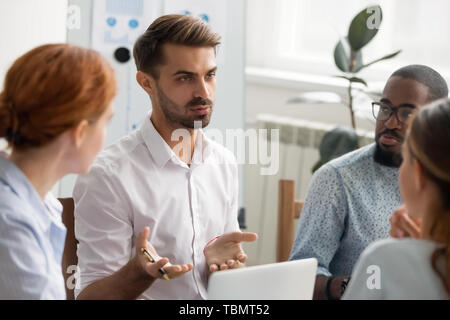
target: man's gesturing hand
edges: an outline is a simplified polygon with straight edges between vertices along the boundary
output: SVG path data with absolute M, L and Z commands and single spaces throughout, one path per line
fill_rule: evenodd
M 158 270 L 161 268 L 163 268 L 171 279 L 178 277 L 188 272 L 193 268 L 192 264 L 177 265 L 173 265 L 170 263 L 168 258 L 161 258 L 151 244 L 147 240 L 149 236 L 150 232 L 149 227 L 145 227 L 138 236 L 136 243 L 136 255 L 138 258 L 139 264 L 143 271 L 154 278 L 161 278 L 162 274 Z M 146 256 L 141 252 L 141 248 L 145 248 L 151 255 L 155 259 L 154 263 L 150 262 Z
M 244 232 L 231 232 L 223 235 L 206 247 L 204 251 L 207 265 L 209 266 L 209 270 L 212 272 L 219 270 L 225 270 L 229 268 L 237 268 L 242 266 L 242 264 L 246 262 L 247 256 L 244 252 L 241 246 L 241 242 L 251 242 L 256 241 L 258 237 L 256 233 Z

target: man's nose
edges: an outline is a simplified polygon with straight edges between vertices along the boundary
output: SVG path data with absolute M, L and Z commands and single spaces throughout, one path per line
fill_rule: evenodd
M 206 82 L 203 79 L 199 81 L 195 89 L 194 96 L 196 97 L 200 97 L 204 99 L 209 98 L 209 95 L 210 93 Z
M 396 114 L 394 113 L 392 113 L 390 117 L 384 122 L 384 126 L 389 129 L 400 129 L 402 125 L 400 121 L 398 119 Z

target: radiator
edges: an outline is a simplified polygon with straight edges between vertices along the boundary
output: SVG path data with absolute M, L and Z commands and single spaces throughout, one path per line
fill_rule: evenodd
M 279 179 L 289 179 L 295 181 L 295 193 L 296 199 L 304 199 L 312 174 L 312 168 L 319 159 L 319 145 L 324 134 L 335 127 L 334 125 L 284 117 L 268 114 L 260 114 L 257 119 L 257 128 L 270 130 L 279 129 L 279 171 L 273 175 L 260 175 L 260 165 L 245 164 L 245 202 L 247 230 L 258 233 L 259 239 L 255 243 L 245 244 L 244 248 L 249 258 L 247 265 L 255 265 L 276 262 L 276 254 L 278 183 Z M 374 139 L 374 133 L 363 130 L 357 130 L 359 145 L 363 146 L 372 143 Z M 294 227 L 297 233 L 298 222 L 297 220 Z M 270 144 L 270 134 L 268 138 Z

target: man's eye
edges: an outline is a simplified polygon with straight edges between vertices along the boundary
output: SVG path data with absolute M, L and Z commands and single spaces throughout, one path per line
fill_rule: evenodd
M 390 112 L 390 108 L 385 106 L 381 106 L 380 109 L 380 111 L 384 113 L 388 113 Z
M 407 118 L 411 116 L 412 114 L 412 110 L 402 110 L 399 112 L 399 116 L 406 119 Z
M 211 79 L 215 77 L 217 75 L 215 73 L 211 73 L 206 76 L 208 79 Z
M 180 77 L 179 80 L 179 81 L 184 82 L 185 82 L 189 81 L 193 78 L 189 76 L 182 76 L 184 77 Z

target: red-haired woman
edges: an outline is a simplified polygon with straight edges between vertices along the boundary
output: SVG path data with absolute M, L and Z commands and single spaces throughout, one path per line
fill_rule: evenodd
M 95 51 L 67 44 L 51 44 L 38 47 L 18 58 L 7 72 L 4 83 L 4 89 L 0 94 L 0 139 L 5 137 L 12 152 L 9 157 L 0 156 L 0 299 L 66 299 L 61 266 L 66 230 L 61 221 L 62 206 L 49 192 L 53 185 L 65 175 L 70 173 L 83 174 L 88 172 L 105 139 L 107 125 L 113 114 L 112 101 L 116 93 L 116 84 L 113 70 L 107 62 Z M 168 258 L 160 258 L 148 242 L 149 228 L 144 228 L 136 240 L 136 249 L 147 248 L 158 260 L 150 263 L 144 254 L 137 252 L 130 265 L 134 272 L 136 286 L 149 286 L 158 278 L 162 278 L 161 267 L 173 278 L 180 276 L 192 269 L 192 265 L 170 265 Z
M 50 44 L 35 48 L 17 59 L 6 73 L 3 90 L 0 94 L 0 137 L 5 138 L 11 151 L 9 158 L 0 155 L 0 299 L 62 299 L 66 297 L 61 267 L 61 259 L 65 240 L 66 230 L 61 221 L 62 206 L 49 192 L 53 185 L 67 173 L 87 173 L 105 138 L 107 125 L 113 114 L 112 100 L 116 92 L 114 72 L 110 66 L 97 52 L 68 44 Z
M 345 292 L 343 299 L 449 299 L 450 295 L 450 99 L 443 99 L 423 108 L 413 118 L 402 149 L 403 159 L 399 174 L 399 184 L 405 208 L 410 218 L 421 223 L 410 235 L 418 238 L 387 239 L 375 242 L 364 251 L 355 267 L 349 286 Z

